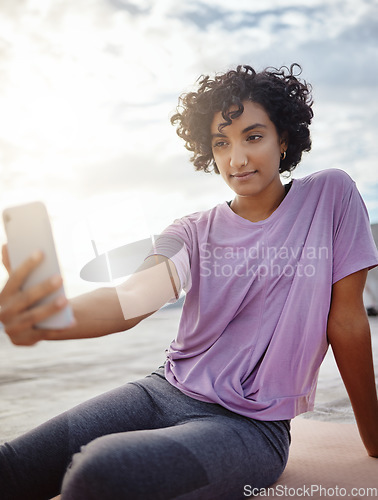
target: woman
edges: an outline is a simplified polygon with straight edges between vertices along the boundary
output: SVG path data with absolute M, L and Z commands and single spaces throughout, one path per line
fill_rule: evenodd
M 63 499 L 234 499 L 242 498 L 245 483 L 259 489 L 273 483 L 281 474 L 287 461 L 290 438 L 290 419 L 313 408 L 318 369 L 330 342 L 355 412 L 362 440 L 369 455 L 378 457 L 378 407 L 371 350 L 369 326 L 361 297 L 368 269 L 378 264 L 378 254 L 371 235 L 366 209 L 353 181 L 341 170 L 328 170 L 282 185 L 279 174 L 292 171 L 301 159 L 302 152 L 311 150 L 309 126 L 313 115 L 309 87 L 294 75 L 295 66 L 257 73 L 247 65 L 200 82 L 197 91 L 182 96 L 177 113 L 171 119 L 191 152 L 195 169 L 219 173 L 236 194 L 232 201 L 177 220 L 164 231 L 140 270 L 119 288 L 103 288 L 71 300 L 77 324 L 64 331 L 38 330 L 32 326 L 66 304 L 35 305 L 38 300 L 60 286 L 60 280 L 45 282 L 26 294 L 19 289 L 28 274 L 41 262 L 42 255 L 34 255 L 17 270 L 10 271 L 5 249 L 3 259 L 11 275 L 0 296 L 0 319 L 13 343 L 26 346 L 42 340 L 95 337 L 131 328 L 185 290 L 186 298 L 177 336 L 168 349 L 165 366 L 148 376 L 81 405 L 0 448 L 0 490 L 4 498 L 46 499 L 61 492 Z

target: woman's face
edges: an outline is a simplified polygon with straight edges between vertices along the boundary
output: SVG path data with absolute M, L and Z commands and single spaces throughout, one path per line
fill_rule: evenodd
M 224 180 L 238 196 L 254 196 L 262 194 L 273 183 L 280 182 L 279 173 L 280 156 L 287 148 L 287 142 L 285 138 L 278 135 L 276 128 L 266 112 L 263 106 L 251 101 L 243 101 L 244 112 L 229 125 L 223 128 L 220 134 L 218 126 L 225 121 L 220 112 L 215 114 L 211 125 L 212 147 L 213 156 L 219 171 Z

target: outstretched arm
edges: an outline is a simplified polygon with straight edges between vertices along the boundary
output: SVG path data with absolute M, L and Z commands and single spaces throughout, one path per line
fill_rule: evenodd
M 361 437 L 369 455 L 378 458 L 378 404 L 371 345 L 370 328 L 362 298 L 362 294 L 368 270 L 361 270 L 342 279 L 333 285 L 331 306 L 329 315 L 327 331 L 328 338 L 333 350 L 337 364 L 351 402 Z
M 161 256 L 153 256 L 148 258 L 137 271 L 124 283 L 118 287 L 100 288 L 70 300 L 74 312 L 75 324 L 63 330 L 50 330 L 34 328 L 35 324 L 55 313 L 67 305 L 63 303 L 37 304 L 40 299 L 48 295 L 61 286 L 61 277 L 54 281 L 49 280 L 25 291 L 21 290 L 21 286 L 30 272 L 41 263 L 42 256 L 36 259 L 30 258 L 15 271 L 10 270 L 6 249 L 3 249 L 3 260 L 10 274 L 8 281 L 0 294 L 0 321 L 4 324 L 4 328 L 13 343 L 17 345 L 32 345 L 41 340 L 58 340 L 97 337 L 129 329 L 154 312 L 175 296 L 175 292 L 179 287 L 179 280 L 174 264 L 166 258 Z

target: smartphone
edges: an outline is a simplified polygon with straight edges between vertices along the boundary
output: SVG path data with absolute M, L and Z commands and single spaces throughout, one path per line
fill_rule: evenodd
M 22 288 L 27 289 L 57 274 L 60 274 L 60 268 L 56 252 L 51 226 L 46 208 L 42 202 L 39 201 L 7 208 L 3 212 L 3 220 L 8 242 L 8 249 L 10 264 L 12 269 L 16 268 L 29 257 L 35 251 L 39 250 L 43 252 L 44 256 L 43 260 L 37 268 L 33 270 L 24 283 Z M 64 309 L 40 322 L 36 326 L 40 328 L 51 329 L 62 329 L 73 323 L 73 315 L 71 307 L 68 304 Z M 63 286 L 40 301 L 39 304 L 51 302 L 60 296 L 66 296 Z

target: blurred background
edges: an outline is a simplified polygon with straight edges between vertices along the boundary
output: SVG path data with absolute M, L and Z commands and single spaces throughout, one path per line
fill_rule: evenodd
M 354 178 L 367 205 L 372 222 L 378 222 L 378 63 L 378 2 L 374 0 L 267 0 L 263 2 L 216 0 L 53 0 L 1 0 L 0 10 L 0 209 L 16 203 L 39 199 L 45 202 L 51 216 L 60 259 L 69 296 L 94 286 L 79 279 L 80 268 L 94 256 L 91 240 L 95 241 L 99 252 L 158 232 L 175 219 L 194 211 L 206 209 L 233 197 L 218 175 L 194 172 L 187 152 L 169 122 L 180 93 L 190 90 L 200 75 L 224 71 L 241 63 L 260 69 L 297 62 L 303 66 L 302 77 L 313 85 L 315 118 L 312 125 L 313 148 L 292 176 L 299 177 L 324 168 L 342 168 Z M 5 240 L 1 225 L 0 240 Z M 1 269 L 0 282 L 6 278 Z

